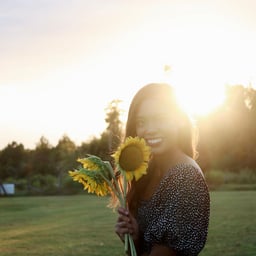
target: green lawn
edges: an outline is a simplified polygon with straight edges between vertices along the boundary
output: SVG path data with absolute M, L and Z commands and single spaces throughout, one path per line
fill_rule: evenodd
M 12 255 L 19 256 L 28 256 L 32 255 L 45 256 L 82 256 L 86 255 L 91 256 L 123 256 L 123 246 L 115 234 L 114 229 L 116 214 L 106 206 L 108 202 L 106 198 L 97 197 L 93 195 L 81 195 L 77 196 L 35 197 L 18 197 L 0 198 L 0 256 Z M 207 243 L 200 256 L 214 256 L 218 255 L 233 256 L 256 256 L 256 191 L 217 191 L 211 193 L 211 216 L 209 234 Z

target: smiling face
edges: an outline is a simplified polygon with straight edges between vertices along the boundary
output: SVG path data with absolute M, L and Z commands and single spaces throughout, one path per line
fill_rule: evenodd
M 151 148 L 152 153 L 156 155 L 163 154 L 173 148 L 177 146 L 178 134 L 178 126 L 179 128 L 178 120 L 172 112 L 169 106 L 160 99 L 156 99 L 148 99 L 143 101 L 138 108 L 135 121 L 136 121 L 136 134 L 140 137 L 144 138 L 148 144 Z

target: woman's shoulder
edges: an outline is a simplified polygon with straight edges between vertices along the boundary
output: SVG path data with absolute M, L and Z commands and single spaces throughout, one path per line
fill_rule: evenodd
M 179 172 L 177 173 L 182 173 L 187 170 L 189 170 L 200 174 L 204 177 L 203 172 L 201 168 L 197 162 L 193 159 L 190 157 L 186 155 L 185 155 L 177 161 L 172 167 L 171 165 L 167 171 L 167 173 L 174 173 Z
M 195 197 L 200 198 L 205 198 L 208 202 L 208 197 L 209 192 L 206 180 L 199 165 L 193 162 L 182 162 L 170 168 L 168 172 L 161 182 L 157 193 L 163 200 L 167 202 L 175 200 L 179 201 L 182 198 L 190 196 L 190 198 L 193 202 L 195 199 Z
M 190 181 L 191 182 L 195 181 L 196 183 L 200 182 L 201 183 L 205 183 L 205 179 L 204 174 L 202 170 L 196 161 L 190 158 L 189 158 L 177 163 L 173 166 L 169 168 L 166 174 L 163 178 L 161 183 L 164 187 L 167 183 L 168 187 L 172 182 L 174 185 L 178 185 L 178 183 L 183 181 L 184 180 Z

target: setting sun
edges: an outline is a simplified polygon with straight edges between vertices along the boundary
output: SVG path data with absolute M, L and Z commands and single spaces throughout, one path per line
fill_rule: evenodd
M 185 111 L 191 115 L 206 115 L 213 111 L 224 102 L 224 91 L 219 88 L 215 88 L 215 90 L 204 91 L 203 88 L 189 88 L 179 88 L 179 86 L 176 90 L 177 97 L 179 101 L 180 104 Z
M 178 75 L 173 70 L 173 74 L 170 74 L 170 84 L 174 87 L 177 98 L 180 104 L 186 112 L 192 115 L 206 115 L 213 111 L 223 103 L 225 98 L 225 85 L 223 81 L 220 77 L 213 79 L 209 80 L 210 75 L 208 71 L 203 72 L 197 76 L 192 76 L 190 72 L 184 68 L 184 74 L 188 74 L 186 76 Z

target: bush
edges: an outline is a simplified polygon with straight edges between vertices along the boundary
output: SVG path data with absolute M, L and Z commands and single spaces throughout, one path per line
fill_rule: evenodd
M 57 194 L 58 190 L 57 183 L 57 179 L 55 176 L 51 175 L 47 174 L 49 175 L 35 174 L 37 175 L 30 176 L 27 181 L 27 191 L 29 195 L 52 195 Z
M 78 183 L 79 182 L 74 182 L 72 178 L 67 174 L 66 174 L 63 179 L 63 183 L 62 192 L 60 193 L 65 194 L 77 194 L 82 192 L 87 193 L 87 192 L 83 190 L 83 188 L 82 184 Z
M 251 169 L 247 168 L 243 168 L 245 169 L 242 169 L 238 172 L 225 172 L 225 183 L 228 184 L 256 184 L 256 172 Z
M 228 170 L 224 171 L 214 169 L 207 172 L 206 173 L 205 175 L 207 183 L 208 184 L 210 189 L 215 189 L 221 187 L 221 189 L 234 190 L 243 190 L 254 189 L 256 186 L 256 172 L 253 170 L 248 168 L 244 168 L 237 172 L 227 171 Z
M 206 172 L 205 176 L 207 184 L 208 184 L 210 189 L 215 189 L 223 184 L 225 179 L 224 174 L 223 172 L 219 170 L 214 169 L 212 170 L 211 170 L 207 172 Z

